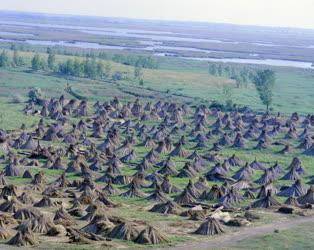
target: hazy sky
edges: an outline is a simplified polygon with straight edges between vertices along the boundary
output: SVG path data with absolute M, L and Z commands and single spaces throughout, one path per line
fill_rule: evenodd
M 12 10 L 53 13 L 91 15 L 119 17 L 126 17 L 146 19 L 179 20 L 205 21 L 212 22 L 221 22 L 243 24 L 297 27 L 314 28 L 314 0 L 0 0 L 0 9 L 7 10 Z

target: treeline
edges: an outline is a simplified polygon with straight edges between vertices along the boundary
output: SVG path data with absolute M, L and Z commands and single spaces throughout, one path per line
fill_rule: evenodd
M 30 66 L 33 71 L 48 70 L 66 76 L 84 77 L 94 79 L 108 79 L 116 81 L 128 78 L 124 72 L 117 71 L 113 72 L 110 63 L 105 63 L 99 59 L 110 60 L 122 64 L 134 67 L 134 80 L 139 82 L 140 86 L 144 84 L 143 73 L 142 69 L 154 69 L 158 67 L 157 62 L 152 57 L 148 56 L 125 55 L 117 54 L 110 55 L 109 53 L 93 51 L 87 52 L 83 52 L 63 50 L 55 48 L 49 48 L 45 51 L 48 55 L 48 57 L 40 55 L 37 51 L 32 58 L 20 56 L 20 49 L 24 48 L 24 51 L 30 51 L 21 46 L 12 45 L 10 49 L 14 53 L 8 53 L 9 50 L 3 50 L 0 56 L 0 67 L 23 66 L 28 67 Z M 60 55 L 59 54 L 76 57 L 75 59 L 68 59 L 62 62 L 56 62 L 56 55 Z
M 48 50 L 48 57 L 44 57 L 37 53 L 31 58 L 21 56 L 17 50 L 14 50 L 13 55 L 6 50 L 3 50 L 0 54 L 0 67 L 9 67 L 22 66 L 29 67 L 35 71 L 43 70 L 47 70 L 66 76 L 84 77 L 94 79 L 106 79 L 110 77 L 114 80 L 122 80 L 122 73 L 116 72 L 111 72 L 112 70 L 111 64 L 109 62 L 105 64 L 100 60 L 98 60 L 94 57 L 77 58 L 73 59 L 67 59 L 66 61 L 57 63 L 56 60 L 56 56 L 52 50 Z
M 154 69 L 158 68 L 158 63 L 153 57 L 149 56 L 126 55 L 122 54 L 113 54 L 104 52 L 90 51 L 78 51 L 66 49 L 51 48 L 47 48 L 47 54 L 51 53 L 59 55 L 63 55 L 81 57 L 101 59 L 114 61 L 114 62 L 130 66 L 140 67 L 150 69 Z
M 114 54 L 112 58 L 112 61 L 126 65 L 145 68 L 149 69 L 153 69 L 158 68 L 158 65 L 156 61 L 152 57 L 148 56 L 147 57 L 141 56 L 130 55 Z
M 235 67 L 228 65 L 216 63 L 210 63 L 209 66 L 208 71 L 210 75 L 217 76 L 221 76 L 229 78 L 235 81 L 238 88 L 243 87 L 247 87 L 250 82 L 252 82 L 255 76 L 255 70 L 245 67 Z
M 105 66 L 104 63 L 100 61 L 98 61 L 94 58 L 86 58 L 82 61 L 81 61 L 77 59 L 69 59 L 64 62 L 59 64 L 55 71 L 61 74 L 66 75 L 80 77 L 84 77 L 93 79 L 100 78 L 107 78 L 111 76 L 111 66 L 108 62 Z
M 130 55 L 120 54 L 110 52 L 106 52 L 94 50 L 90 50 L 73 48 L 64 48 L 56 46 L 57 47 L 49 47 L 45 49 L 41 48 L 34 48 L 28 45 L 24 44 L 13 44 L 8 48 L 13 51 L 21 51 L 32 52 L 37 53 L 37 52 L 50 54 L 72 56 L 88 58 L 96 58 L 107 60 L 109 60 L 126 65 L 145 68 L 150 69 L 155 69 L 159 67 L 157 60 L 150 56 L 144 56 L 140 55 L 140 56 L 133 54 Z
M 12 59 L 11 57 L 10 59 L 9 53 L 5 50 L 3 50 L 0 55 L 0 67 L 12 67 L 10 66 L 16 67 L 23 66 L 26 64 L 24 58 L 18 54 L 19 53 L 15 50 L 13 53 Z

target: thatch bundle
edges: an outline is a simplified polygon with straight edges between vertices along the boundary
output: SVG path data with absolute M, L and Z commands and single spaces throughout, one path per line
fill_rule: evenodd
M 94 242 L 90 239 L 91 237 L 91 235 L 87 233 L 79 231 L 79 230 L 70 227 L 66 228 L 68 238 L 69 236 L 70 243 L 81 244 L 91 244 Z
M 27 229 L 28 230 L 18 231 L 16 235 L 8 241 L 8 244 L 11 245 L 15 245 L 20 247 L 21 246 L 32 246 L 37 245 L 39 244 L 33 233 L 32 234 L 31 230 Z
M 66 226 L 70 226 L 74 224 L 76 224 L 75 223 L 71 216 L 62 205 L 56 212 L 54 217 L 53 220 L 55 224 L 60 224 Z
M 169 199 L 166 195 L 162 190 L 160 186 L 158 185 L 157 185 L 153 193 L 147 197 L 146 196 L 146 200 L 154 202 L 165 202 Z
M 108 235 L 108 237 L 113 238 L 121 239 L 126 240 L 130 240 L 134 241 L 138 236 L 138 232 L 136 228 L 131 223 L 127 222 L 122 222 L 116 226 L 112 229 Z
M 193 165 L 189 162 L 187 162 L 183 168 L 181 170 L 177 176 L 178 177 L 184 178 L 185 177 L 191 178 L 197 176 L 197 173 L 192 166 Z
M 299 207 L 300 205 L 296 198 L 292 196 L 293 197 L 288 197 L 288 199 L 283 203 L 290 206 L 292 206 Z
M 22 231 L 26 231 L 30 229 L 32 232 L 39 233 L 47 233 L 54 225 L 50 218 L 45 215 L 41 215 L 36 217 L 25 221 L 17 227 L 17 230 Z
M 138 236 L 134 241 L 135 242 L 139 244 L 158 244 L 165 243 L 169 242 L 169 241 L 166 236 L 161 233 L 160 231 L 155 228 L 151 226 L 147 226 L 145 229 L 140 232 Z
M 242 195 L 239 193 L 237 191 L 234 187 L 231 187 L 230 190 L 227 191 L 225 195 L 220 198 L 219 201 L 221 204 L 229 206 L 232 205 L 240 203 L 243 199 Z
M 286 188 L 277 194 L 277 195 L 282 196 L 291 197 L 291 196 L 295 197 L 299 197 L 305 195 L 307 190 L 305 185 L 302 183 L 300 179 L 297 179 L 294 184 L 290 187 Z
M 10 163 L 5 167 L 4 172 L 6 176 L 21 176 L 22 174 L 21 170 L 18 166 L 13 163 Z
M 33 136 L 29 136 L 29 137 L 25 144 L 24 144 L 19 148 L 26 150 L 30 150 L 32 151 L 36 149 L 38 144 L 32 137 Z
M 219 187 L 219 186 L 215 184 L 216 185 L 213 185 L 209 191 L 206 191 L 206 190 L 201 194 L 200 199 L 205 200 L 210 200 L 208 201 L 219 199 L 223 196 L 223 192 L 222 191 Z
M 314 204 L 314 186 L 312 186 L 306 191 L 308 192 L 304 195 L 298 198 L 297 201 L 301 204 Z
M 105 194 L 109 196 L 112 195 L 117 194 L 119 192 L 117 188 L 116 188 L 112 185 L 112 181 L 110 180 L 109 180 L 106 186 L 102 189 L 104 193 Z
M 187 151 L 184 148 L 182 143 L 180 142 L 179 142 L 170 154 L 170 156 L 176 156 L 186 158 L 188 155 Z
M 162 191 L 168 194 L 173 193 L 181 192 L 182 190 L 171 183 L 170 182 L 169 176 L 167 175 L 165 175 L 164 179 L 161 185 L 161 189 L 164 190 Z
M 160 163 L 159 165 L 160 165 L 163 167 L 157 172 L 164 175 L 177 175 L 179 173 L 176 169 L 176 165 L 175 162 L 172 161 L 170 157 L 168 157 L 165 161 Z
M 194 197 L 192 196 L 187 188 L 185 188 L 182 193 L 175 197 L 174 200 L 176 203 L 181 204 L 192 204 L 196 202 Z
M 12 237 L 12 235 L 9 229 L 1 227 L 0 228 L 0 240 L 5 240 L 11 237 Z
M 219 221 L 212 217 L 209 217 L 205 222 L 200 225 L 198 229 L 194 232 L 195 234 L 206 235 L 210 236 L 224 233 L 224 230 L 219 222 Z
M 1 186 L 5 186 L 8 185 L 8 184 L 5 177 L 5 174 L 2 170 L 0 173 L 0 184 Z
M 7 200 L 0 204 L 0 211 L 5 212 L 15 213 L 16 212 L 22 207 L 22 203 L 19 202 L 16 197 L 9 197 L 8 200 Z
M 138 187 L 134 184 L 131 183 L 129 190 L 121 194 L 120 195 L 120 196 L 130 198 L 139 197 L 137 198 L 142 198 L 146 196 L 145 193 L 141 192 Z
M 296 167 L 292 167 L 281 179 L 284 180 L 292 180 L 296 181 L 296 180 L 300 179 L 300 177 L 296 169 Z
M 17 223 L 17 222 L 13 217 L 12 215 L 4 213 L 1 213 L 0 216 L 0 227 L 8 228 L 11 225 L 13 225 Z
M 0 196 L 1 198 L 5 198 L 10 196 L 14 196 L 16 197 L 17 195 L 17 191 L 18 193 L 17 188 L 18 190 L 17 186 L 13 185 L 6 185 L 2 188 Z
M 181 209 L 179 205 L 172 201 L 168 201 L 164 203 L 160 203 L 153 206 L 149 211 L 151 212 L 155 212 L 165 214 L 175 214 L 177 215 L 181 213 Z
M 113 229 L 114 225 L 111 221 L 102 219 L 99 219 L 96 217 L 88 224 L 81 229 L 81 231 L 89 233 L 103 235 L 107 235 Z M 101 216 L 100 218 L 102 218 Z
M 51 207 L 56 206 L 56 203 L 52 201 L 49 197 L 45 196 L 41 199 L 41 200 L 34 204 L 34 207 Z
M 37 218 L 41 216 L 41 212 L 38 210 L 34 208 L 21 208 L 14 213 L 13 217 L 16 219 L 21 220 L 25 220 L 30 219 Z
M 271 190 L 268 190 L 267 195 L 264 197 L 254 202 L 251 206 L 253 208 L 271 208 L 282 205 L 281 204 L 280 202 L 279 202 L 274 198 L 273 198 L 271 194 Z

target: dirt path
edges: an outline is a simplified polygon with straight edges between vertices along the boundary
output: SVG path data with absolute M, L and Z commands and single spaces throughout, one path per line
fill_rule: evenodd
M 183 245 L 179 245 L 174 247 L 166 248 L 173 250 L 189 250 L 194 249 L 201 250 L 205 250 L 216 248 L 220 248 L 218 249 L 229 247 L 237 242 L 251 237 L 260 236 L 271 233 L 276 229 L 283 230 L 291 228 L 302 224 L 309 223 L 314 223 L 314 216 L 309 217 L 295 218 L 291 220 L 277 223 L 268 224 L 256 227 L 251 227 L 245 228 L 237 232 L 231 233 L 226 235 L 222 235 L 209 240 L 202 241 L 190 243 Z

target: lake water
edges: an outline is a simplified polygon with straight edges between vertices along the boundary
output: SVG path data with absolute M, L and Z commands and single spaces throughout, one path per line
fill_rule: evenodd
M 140 47 L 129 47 L 123 46 L 105 45 L 97 43 L 87 42 L 77 42 L 60 41 L 38 40 L 31 40 L 30 39 L 23 41 L 18 41 L 20 42 L 24 42 L 32 45 L 53 46 L 57 46 L 72 47 L 90 49 L 98 49 L 121 50 L 139 50 L 152 51 L 159 50 L 190 51 L 206 53 L 210 53 L 213 51 L 208 50 L 200 49 L 189 47 L 163 46 L 159 44 L 163 44 L 162 43 L 156 42 L 140 41 L 140 43 L 147 46 L 142 48 Z M 0 39 L 0 41 L 5 42 L 15 42 L 14 40 L 10 39 Z
M 187 57 L 179 57 L 181 58 L 194 60 L 198 60 L 215 62 L 219 62 L 228 63 L 228 62 L 233 63 L 250 64 L 265 65 L 275 66 L 286 67 L 292 67 L 308 69 L 314 69 L 311 62 L 294 61 L 288 60 L 265 59 L 251 59 L 231 58 L 225 58 L 221 59 L 215 58 L 207 58 Z
M 64 25 L 44 23 L 28 23 L 12 21 L 0 21 L 0 24 L 15 25 L 21 26 L 44 27 L 49 28 L 68 29 L 90 34 L 106 36 L 115 37 L 132 38 L 136 38 L 145 40 L 149 43 L 160 42 L 164 41 L 177 42 L 193 42 L 195 43 L 200 42 L 212 44 L 214 43 L 227 44 L 249 44 L 264 47 L 280 47 L 303 48 L 314 49 L 314 45 L 299 46 L 295 45 L 283 44 L 275 44 L 270 42 L 260 41 L 245 42 L 241 41 L 231 41 L 215 39 L 201 38 L 194 37 L 190 37 L 190 34 L 178 33 L 163 31 L 153 31 L 141 29 L 116 28 L 108 27 L 92 27 L 86 26 Z
M 15 36 L 19 37 L 28 36 L 32 37 L 36 35 L 29 33 L 10 32 L 4 31 L 0 31 L 0 35 Z
M 54 41 L 32 40 L 27 40 L 24 42 L 33 45 L 53 46 L 57 46 L 72 47 L 81 48 L 100 49 L 105 49 L 114 50 L 114 49 L 121 50 L 126 49 L 129 47 L 118 46 L 104 45 L 96 43 L 86 42 L 76 42 L 58 41 Z
M 201 52 L 209 54 L 214 51 L 193 48 L 187 47 L 179 47 L 163 46 L 158 43 L 153 43 L 147 44 L 148 46 L 144 48 L 132 47 L 117 46 L 105 45 L 96 43 L 84 42 L 53 41 L 35 40 L 24 40 L 26 41 L 21 41 L 32 45 L 55 46 L 73 47 L 82 48 L 96 49 L 119 50 L 139 50 L 152 51 L 153 55 L 160 56 L 171 56 L 176 57 L 175 53 L 171 53 L 171 51 L 181 50 L 190 51 Z M 198 60 L 218 62 L 226 62 L 248 64 L 268 65 L 273 66 L 292 67 L 308 69 L 310 68 L 314 69 L 311 62 L 306 62 L 286 60 L 266 59 L 248 59 L 232 58 L 228 58 L 220 59 L 214 58 L 186 57 L 178 57 L 180 58 L 192 60 Z M 16 42 L 15 40 L 9 39 L 0 39 L 0 42 Z M 161 52 L 157 50 L 169 50 L 169 52 Z M 253 57 L 259 55 L 255 54 L 249 54 Z

